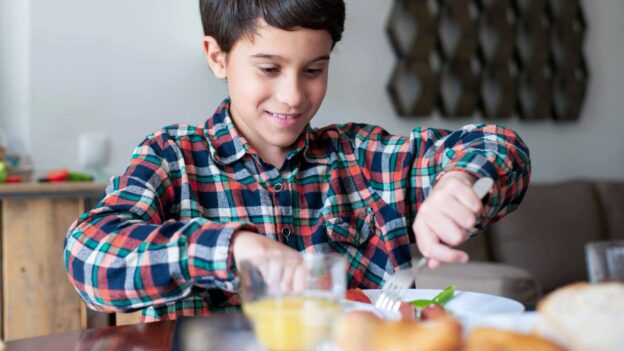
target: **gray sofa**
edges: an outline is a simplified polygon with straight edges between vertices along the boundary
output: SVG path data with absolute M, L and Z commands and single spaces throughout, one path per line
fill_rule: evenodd
M 514 212 L 467 242 L 462 246 L 471 254 L 471 262 L 465 264 L 445 265 L 435 270 L 423 270 L 415 281 L 418 288 L 442 288 L 454 283 L 462 290 L 483 292 L 510 297 L 523 303 L 531 309 L 543 295 L 560 286 L 573 282 L 587 280 L 584 251 L 584 246 L 588 241 L 605 240 L 624 240 L 624 180 L 572 180 L 558 183 L 538 184 L 530 186 L 520 207 Z

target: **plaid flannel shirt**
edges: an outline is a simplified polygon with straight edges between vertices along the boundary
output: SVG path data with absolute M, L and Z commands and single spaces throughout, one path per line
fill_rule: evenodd
M 489 176 L 495 180 L 477 228 L 482 228 L 513 210 L 521 201 L 529 180 L 530 164 L 528 148 L 514 132 L 496 125 L 468 125 L 457 131 L 415 128 L 408 137 L 391 135 L 379 127 L 353 123 L 314 129 L 308 126 L 297 141 L 280 169 L 264 163 L 235 127 L 228 113 L 229 101 L 225 100 L 203 126 L 173 125 L 149 135 L 135 150 L 125 173 L 110 180 L 104 197 L 94 209 L 82 215 L 69 229 L 65 242 L 65 266 L 71 281 L 89 308 L 107 312 L 143 310 L 144 320 L 173 319 L 180 315 L 198 315 L 235 308 L 240 302 L 236 292 L 238 281 L 230 247 L 230 237 L 239 229 L 251 230 L 300 251 L 313 252 L 338 252 L 348 260 L 348 287 L 378 288 L 389 274 L 410 264 L 409 244 L 414 242 L 411 224 L 437 178 L 451 170 L 466 171 L 478 177 Z

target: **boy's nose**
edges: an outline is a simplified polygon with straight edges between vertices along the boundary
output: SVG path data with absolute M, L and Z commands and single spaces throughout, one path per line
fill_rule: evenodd
M 279 86 L 277 93 L 277 99 L 282 103 L 286 104 L 291 107 L 295 108 L 300 106 L 304 99 L 305 95 L 304 88 L 303 90 L 301 79 L 296 76 L 292 76 L 288 77 L 285 77 Z

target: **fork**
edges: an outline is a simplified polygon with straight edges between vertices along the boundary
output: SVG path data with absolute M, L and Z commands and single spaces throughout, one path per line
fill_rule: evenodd
M 412 267 L 410 268 L 397 271 L 383 286 L 380 294 L 377 298 L 374 306 L 378 309 L 393 312 L 398 311 L 401 303 L 408 290 L 415 280 L 415 275 L 423 269 L 428 264 L 428 258 L 423 257 L 416 263 L 412 258 Z M 480 200 L 489 192 L 493 184 L 493 180 L 487 176 L 476 181 L 473 185 L 472 189 Z
M 409 269 L 405 269 L 395 272 L 383 286 L 380 294 L 377 298 L 374 305 L 377 309 L 386 311 L 395 312 L 399 310 L 400 304 L 409 288 L 412 284 L 414 280 L 413 272 Z

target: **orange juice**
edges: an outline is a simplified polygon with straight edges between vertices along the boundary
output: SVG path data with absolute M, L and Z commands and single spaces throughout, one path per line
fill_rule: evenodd
M 253 323 L 256 336 L 262 345 L 270 351 L 299 351 L 312 350 L 318 343 L 329 338 L 332 320 L 340 313 L 341 309 L 339 302 L 316 297 L 292 296 L 285 297 L 272 297 L 244 304 L 243 311 Z

